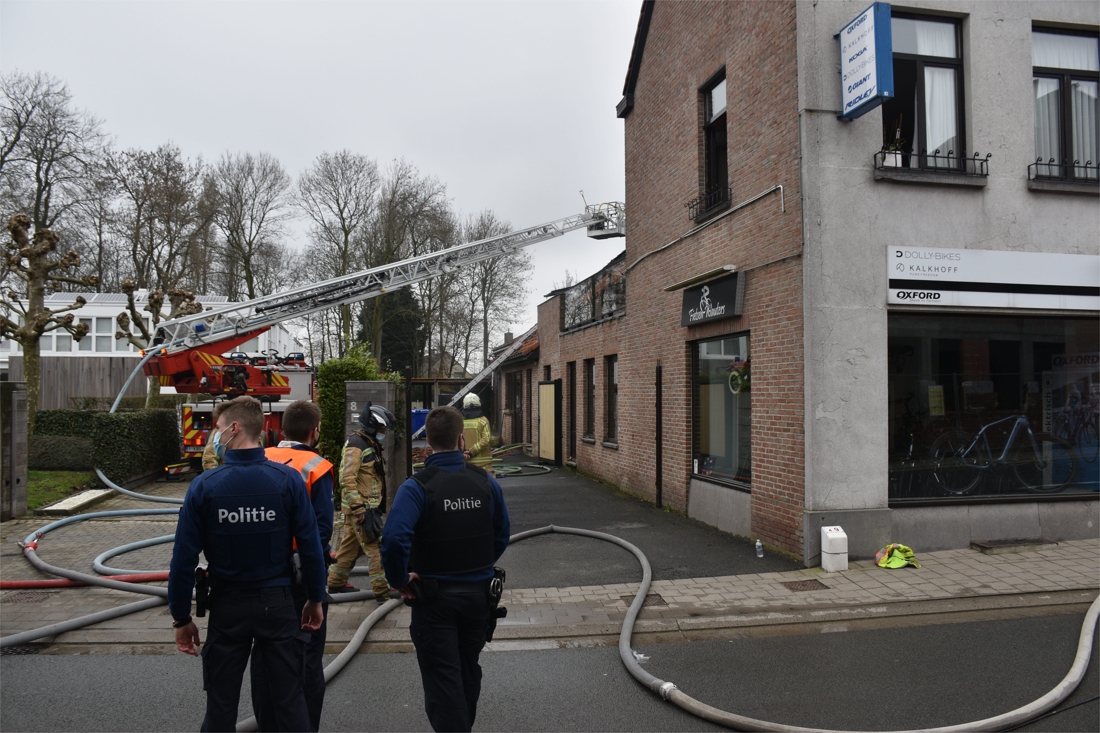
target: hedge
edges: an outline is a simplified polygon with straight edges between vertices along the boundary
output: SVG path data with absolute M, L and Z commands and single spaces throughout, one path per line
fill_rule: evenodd
M 35 423 L 35 436 L 73 436 L 90 440 L 92 444 L 92 462 L 94 467 L 101 469 L 108 478 L 118 483 L 177 462 L 181 461 L 181 442 L 176 411 L 166 409 L 156 409 L 111 413 L 93 410 L 72 410 L 59 409 L 38 411 Z M 101 485 L 97 476 L 92 484 Z
M 93 469 L 93 441 L 87 438 L 71 436 L 45 435 L 35 435 L 30 438 L 28 453 L 28 470 L 53 471 L 89 471 Z
M 72 409 L 81 410 L 109 410 L 117 397 L 88 397 L 70 397 Z M 149 409 L 174 409 L 188 400 L 189 395 L 177 394 L 155 395 L 150 402 Z M 119 411 L 146 409 L 147 396 L 143 395 L 136 396 L 124 396 L 120 402 Z

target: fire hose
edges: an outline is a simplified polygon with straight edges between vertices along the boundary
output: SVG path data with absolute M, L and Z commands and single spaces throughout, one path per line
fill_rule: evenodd
M 596 531 L 551 525 L 511 535 L 510 543 L 549 533 L 571 534 L 611 542 L 632 553 L 642 567 L 643 577 L 623 622 L 618 645 L 620 658 L 628 673 L 657 696 L 696 716 L 735 730 L 807 733 L 826 729 L 791 726 L 755 719 L 721 710 L 695 699 L 671 682 L 659 679 L 642 669 L 631 646 L 633 629 L 652 580 L 652 569 L 645 555 L 633 544 L 612 535 Z M 51 565 L 37 557 L 37 544 L 50 531 L 75 522 L 93 518 L 176 513 L 176 509 L 101 511 L 58 520 L 29 535 L 24 542 L 24 556 L 39 570 L 81 583 L 158 596 L 46 627 L 0 638 L 0 647 L 18 645 L 165 604 L 167 588 L 122 582 L 115 579 L 89 575 Z M 979 721 L 926 730 L 922 733 L 964 733 L 972 731 L 1005 730 L 1042 716 L 1062 702 L 1078 687 L 1088 668 L 1097 621 L 1100 616 L 1100 598 L 1096 598 L 1086 613 L 1074 662 L 1061 682 L 1040 698 L 1015 710 Z M 394 598 L 377 608 L 363 620 L 347 646 L 324 670 L 326 683 L 334 678 L 358 651 L 373 625 L 402 603 Z M 128 551 L 171 541 L 171 536 L 164 536 L 120 546 L 97 557 L 96 563 Z M 373 598 L 373 591 L 339 594 L 331 603 L 348 602 Z M 237 731 L 255 730 L 255 717 L 237 723 Z

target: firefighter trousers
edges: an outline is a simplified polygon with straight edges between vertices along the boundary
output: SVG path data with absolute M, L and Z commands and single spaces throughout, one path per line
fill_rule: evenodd
M 336 554 L 336 560 L 329 570 L 327 583 L 330 588 L 340 588 L 348 583 L 350 572 L 360 555 L 365 554 L 367 558 L 371 587 L 376 596 L 386 595 L 390 589 L 384 575 L 378 541 L 366 542 L 362 526 L 353 515 L 345 515 L 345 522 L 340 544 Z

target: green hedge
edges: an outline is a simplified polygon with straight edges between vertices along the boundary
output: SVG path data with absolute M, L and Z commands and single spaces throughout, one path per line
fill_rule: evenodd
M 73 436 L 90 440 L 92 444 L 92 463 L 117 484 L 181 460 L 181 442 L 175 410 L 157 409 L 112 413 L 93 410 L 58 410 L 39 410 L 35 423 L 35 436 Z M 98 477 L 93 480 L 96 485 L 100 484 Z
M 70 397 L 73 410 L 97 410 L 108 411 L 117 397 Z M 148 408 L 153 409 L 174 409 L 179 405 L 188 401 L 189 395 L 181 394 L 154 395 Z M 120 402 L 119 411 L 146 409 L 147 396 L 141 395 L 137 396 L 124 396 Z
M 93 441 L 87 438 L 71 436 L 45 435 L 35 435 L 30 438 L 28 452 L 28 469 L 39 471 L 89 471 L 93 469 Z

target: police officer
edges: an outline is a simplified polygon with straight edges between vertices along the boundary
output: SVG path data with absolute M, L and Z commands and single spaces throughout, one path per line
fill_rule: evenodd
M 268 688 L 273 702 L 273 726 L 280 730 L 308 731 L 310 723 L 301 678 L 308 632 L 319 629 L 323 619 L 324 566 L 316 519 L 299 472 L 267 460 L 259 443 L 264 416 L 258 399 L 242 396 L 229 402 L 216 421 L 215 449 L 224 459 L 224 464 L 197 477 L 188 488 L 179 517 L 169 576 L 168 596 L 178 650 L 195 656 L 200 634 L 189 613 L 199 552 L 206 554 L 211 590 L 208 638 L 201 652 L 207 704 L 202 731 L 234 731 L 244 669 L 252 652 L 253 692 Z M 290 592 L 292 541 L 297 543 L 308 599 L 299 617 Z M 267 680 L 256 681 L 257 668 L 264 668 Z M 254 709 L 262 701 L 253 698 Z
M 265 454 L 269 460 L 289 466 L 299 472 L 305 484 L 313 508 L 325 559 L 330 556 L 330 544 L 333 527 L 333 504 L 334 466 L 318 453 L 315 447 L 319 439 L 322 414 L 320 407 L 311 401 L 301 400 L 291 403 L 282 415 L 281 430 L 286 439 L 273 448 L 267 448 Z M 328 603 L 323 603 L 324 618 L 319 629 L 312 631 L 306 650 L 303 684 L 311 731 L 318 731 L 325 692 L 323 657 L 327 634 Z M 265 703 L 255 711 L 260 728 L 273 728 L 273 704 L 268 694 Z M 307 600 L 304 586 L 294 583 L 292 590 L 296 610 L 300 614 Z M 265 671 L 260 668 L 259 675 L 266 677 Z
M 377 603 L 383 603 L 389 599 L 389 587 L 383 574 L 377 536 L 372 534 L 372 524 L 381 523 L 381 516 L 386 510 L 386 472 L 382 444 L 388 431 L 396 425 L 396 417 L 383 406 L 373 406 L 369 402 L 358 418 L 360 429 L 347 440 L 344 447 L 340 471 L 340 483 L 342 495 L 342 509 L 345 523 L 335 562 L 330 569 L 327 580 L 330 593 L 353 592 L 359 590 L 348 582 L 350 572 L 360 554 L 367 554 L 371 584 Z
M 474 392 L 464 396 L 462 413 L 464 420 L 464 438 L 466 449 L 463 455 L 468 461 L 492 474 L 491 433 L 489 422 L 482 412 L 480 398 Z
M 464 463 L 463 415 L 453 407 L 437 407 L 427 415 L 425 427 L 427 440 L 434 453 L 425 460 L 425 468 L 400 486 L 384 528 L 382 551 L 387 580 L 413 605 L 410 631 L 422 677 L 427 717 L 435 731 L 470 731 L 475 720 L 482 675 L 478 661 L 490 619 L 489 582 L 494 576 L 494 564 L 507 548 L 510 531 L 508 512 L 499 484 L 481 468 Z

